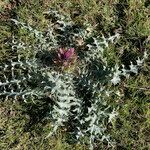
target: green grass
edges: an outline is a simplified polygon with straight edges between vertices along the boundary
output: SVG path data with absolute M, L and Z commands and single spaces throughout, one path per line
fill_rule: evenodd
M 30 25 L 42 30 L 46 27 L 47 21 L 42 13 L 48 10 L 48 8 L 53 8 L 58 10 L 61 12 L 70 13 L 73 20 L 78 24 L 82 24 L 87 20 L 91 22 L 93 26 L 97 25 L 96 29 L 99 31 L 100 35 L 104 34 L 105 35 L 112 34 L 116 31 L 121 32 L 121 38 L 118 44 L 114 48 L 113 44 L 108 50 L 108 53 L 110 62 L 113 66 L 114 61 L 128 63 L 129 60 L 134 60 L 137 56 L 142 56 L 145 49 L 150 53 L 150 21 L 149 10 L 150 6 L 146 0 L 103 0 L 99 1 L 93 0 L 66 0 L 64 3 L 64 0 L 26 0 L 18 4 L 11 1 L 4 1 L 0 2 L 1 19 L 0 20 L 0 28 L 1 32 L 0 37 L 1 44 L 0 45 L 0 63 L 5 59 L 11 58 L 13 54 L 4 44 L 12 35 L 14 33 L 21 37 L 25 40 L 29 40 L 24 33 L 24 31 L 14 29 L 9 19 L 18 16 L 20 20 L 27 21 Z M 71 144 L 67 143 L 67 136 L 65 133 L 65 129 L 60 131 L 57 136 L 45 139 L 45 136 L 50 132 L 50 121 L 43 118 L 42 119 L 40 114 L 43 114 L 44 109 L 47 109 L 46 101 L 44 104 L 39 103 L 35 104 L 26 104 L 11 99 L 7 100 L 1 100 L 0 105 L 0 149 L 24 150 L 28 149 L 47 150 L 47 149 L 54 150 L 85 150 L 87 149 L 86 145 Z M 116 141 L 115 147 L 110 149 L 123 150 L 146 150 L 150 149 L 150 137 L 149 139 L 150 131 L 150 58 L 148 58 L 141 70 L 139 76 L 133 76 L 128 80 L 124 80 L 120 86 L 116 87 L 124 95 L 121 99 L 115 98 L 110 99 L 109 102 L 118 107 L 119 114 L 117 118 L 109 128 L 109 132 Z M 98 149 L 108 149 L 104 142 L 98 144 Z M 5 7 L 8 6 L 12 6 L 11 8 Z M 37 119 L 33 119 L 35 115 Z

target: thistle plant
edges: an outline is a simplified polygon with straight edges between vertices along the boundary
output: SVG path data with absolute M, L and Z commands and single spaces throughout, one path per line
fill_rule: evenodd
M 138 74 L 138 70 L 142 65 L 147 56 L 146 51 L 143 58 L 138 58 L 135 65 L 131 62 L 129 69 L 126 69 L 125 65 L 117 63 L 113 66 L 109 65 L 109 60 L 105 54 L 105 51 L 109 48 L 109 44 L 116 44 L 119 40 L 120 36 L 117 32 L 113 36 L 107 37 L 100 37 L 96 31 L 91 27 L 89 23 L 85 23 L 82 27 L 75 24 L 68 15 L 61 15 L 56 11 L 50 10 L 44 13 L 49 18 L 49 23 L 44 31 L 39 31 L 27 24 L 20 22 L 19 20 L 11 19 L 14 25 L 28 33 L 28 38 L 34 37 L 34 42 L 32 43 L 18 39 L 14 36 L 11 43 L 9 42 L 5 43 L 11 46 L 11 50 L 15 53 L 15 56 L 8 60 L 1 63 L 0 68 L 1 69 L 0 76 L 0 97 L 7 98 L 12 97 L 15 99 L 21 99 L 27 102 L 31 99 L 34 103 L 36 99 L 49 97 L 54 102 L 48 116 L 51 120 L 52 128 L 48 137 L 57 132 L 57 130 L 64 126 L 74 141 L 83 143 L 84 142 L 89 144 L 89 149 L 93 149 L 96 143 L 100 141 L 107 141 L 108 145 L 112 146 L 114 141 L 111 139 L 111 135 L 107 133 L 106 121 L 110 124 L 117 115 L 117 109 L 108 104 L 107 99 L 113 95 L 120 96 L 114 87 L 121 83 L 121 77 L 129 78 L 131 73 Z M 70 71 L 65 69 L 73 67 Z M 83 42 L 79 43 L 78 39 Z

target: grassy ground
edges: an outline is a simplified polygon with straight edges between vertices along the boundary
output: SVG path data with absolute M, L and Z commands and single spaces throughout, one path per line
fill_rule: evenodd
M 141 56 L 144 50 L 150 52 L 149 47 L 150 49 L 150 3 L 146 0 L 103 0 L 99 1 L 93 0 L 66 0 L 64 3 L 64 0 L 25 0 L 21 1 L 17 0 L 2 0 L 0 3 L 0 32 L 1 30 L 0 39 L 1 43 L 0 58 L 0 62 L 12 56 L 11 50 L 3 44 L 11 37 L 12 33 L 20 35 L 23 34 L 14 29 L 9 20 L 11 18 L 19 18 L 24 21 L 28 21 L 30 25 L 35 26 L 41 30 L 43 30 L 46 25 L 47 21 L 43 15 L 43 12 L 48 10 L 48 8 L 53 8 L 58 10 L 63 13 L 64 12 L 71 14 L 72 19 L 78 24 L 82 24 L 86 20 L 90 21 L 93 25 L 97 24 L 97 29 L 101 35 L 106 35 L 111 34 L 117 31 L 121 33 L 121 39 L 118 45 L 109 49 L 110 62 L 114 60 L 121 62 L 128 63 L 129 60 L 134 60 L 137 55 Z M 45 110 L 47 109 L 47 102 L 35 104 L 25 104 L 19 101 L 15 101 L 11 100 L 1 100 L 0 105 L 0 149 L 24 150 L 28 149 L 47 150 L 47 149 L 54 150 L 68 150 L 72 149 L 77 150 L 85 150 L 87 149 L 86 145 L 68 144 L 65 136 L 64 131 L 60 131 L 57 136 L 48 139 L 44 139 L 47 134 L 49 133 L 50 125 L 49 121 L 43 118 L 45 114 Z M 115 99 L 113 98 L 108 101 L 119 107 L 119 115 L 116 120 L 110 128 L 110 133 L 116 141 L 115 147 L 110 149 L 122 150 L 146 150 L 150 149 L 150 137 L 149 139 L 150 131 L 150 58 L 148 58 L 141 70 L 138 76 L 132 76 L 129 80 L 125 81 L 117 88 L 122 91 L 124 97 L 120 99 Z M 109 149 L 104 143 L 99 143 L 96 149 Z

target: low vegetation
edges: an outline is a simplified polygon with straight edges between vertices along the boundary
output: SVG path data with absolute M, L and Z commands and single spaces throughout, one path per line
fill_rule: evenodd
M 150 135 L 150 77 L 150 18 L 149 13 L 150 5 L 148 0 L 103 0 L 99 1 L 93 0 L 58 0 L 26 0 L 22 1 L 16 0 L 3 0 L 0 4 L 0 28 L 1 32 L 0 37 L 0 99 L 0 149 L 14 149 L 19 150 L 23 149 L 58 150 L 68 150 L 72 149 L 77 150 L 99 149 L 148 150 L 150 146 L 149 133 Z

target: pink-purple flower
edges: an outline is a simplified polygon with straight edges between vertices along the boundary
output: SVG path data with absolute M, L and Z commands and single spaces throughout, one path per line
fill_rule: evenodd
M 74 50 L 75 52 L 74 48 L 70 48 L 66 50 L 62 48 L 60 48 L 58 54 L 58 58 L 63 61 L 67 61 L 72 58 L 73 54 L 74 56 Z
M 64 48 L 60 48 L 58 51 L 58 61 L 56 61 L 64 65 L 65 66 L 66 66 L 70 65 L 74 63 L 77 57 L 75 53 L 75 49 L 73 48 L 66 49 Z

